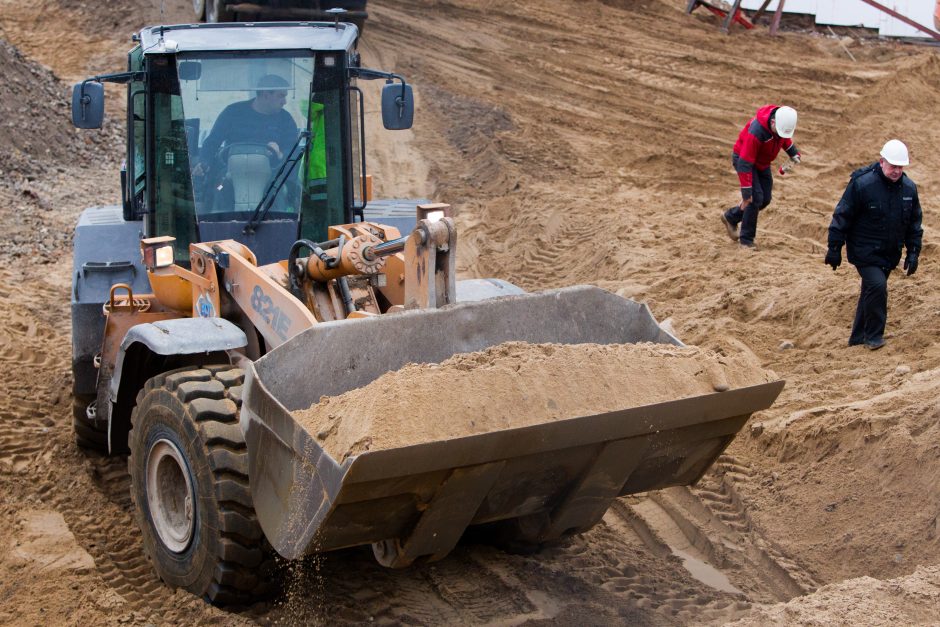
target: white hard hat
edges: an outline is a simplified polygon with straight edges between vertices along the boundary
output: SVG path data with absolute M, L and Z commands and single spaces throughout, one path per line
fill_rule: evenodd
M 776 109 L 775 114 L 776 134 L 783 138 L 791 138 L 795 131 L 797 120 L 797 114 L 796 110 L 788 106 L 783 106 Z
M 909 155 L 908 150 L 905 144 L 899 140 L 895 139 L 891 139 L 884 144 L 880 154 L 889 164 L 896 166 L 905 166 L 909 165 Z

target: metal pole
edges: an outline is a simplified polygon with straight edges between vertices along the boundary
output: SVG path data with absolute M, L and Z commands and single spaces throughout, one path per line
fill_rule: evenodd
M 720 31 L 726 34 L 729 33 L 730 27 L 733 20 L 739 9 L 742 0 L 735 0 L 731 9 L 727 14 Z
M 363 256 L 370 261 L 375 258 L 389 256 L 404 250 L 409 235 L 369 247 L 363 252 Z
M 769 33 L 772 36 L 776 36 L 779 26 L 780 21 L 785 3 L 785 0 L 780 0 L 775 12 L 771 25 Z
M 770 4 L 771 0 L 765 0 L 760 7 L 751 18 L 752 23 L 756 24 L 757 20 L 762 16 L 769 4 Z
M 928 34 L 936 40 L 940 40 L 940 33 L 922 25 L 891 9 L 873 0 L 861 0 L 868 4 L 913 27 Z

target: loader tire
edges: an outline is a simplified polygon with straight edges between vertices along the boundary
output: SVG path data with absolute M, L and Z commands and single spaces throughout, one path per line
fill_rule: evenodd
M 73 394 L 72 401 L 72 422 L 75 441 L 78 446 L 85 449 L 108 453 L 108 441 L 107 424 L 102 425 L 95 421 L 88 418 L 87 413 L 88 408 L 95 400 L 95 394 Z
M 182 588 L 217 605 L 248 604 L 272 590 L 273 554 L 256 519 L 249 487 L 247 449 L 238 421 L 243 370 L 226 365 L 182 368 L 150 378 L 138 395 L 129 439 L 130 453 L 128 462 L 136 519 L 142 532 L 144 548 L 160 578 L 170 586 Z
M 557 545 L 563 541 L 563 536 L 546 538 L 541 535 L 541 531 L 550 522 L 545 512 L 500 521 L 483 525 L 476 531 L 476 537 L 509 553 L 523 555 L 531 555 L 539 552 L 546 547 Z
M 205 21 L 209 23 L 219 23 L 232 22 L 235 18 L 235 14 L 226 7 L 224 0 L 206 0 L 205 13 Z

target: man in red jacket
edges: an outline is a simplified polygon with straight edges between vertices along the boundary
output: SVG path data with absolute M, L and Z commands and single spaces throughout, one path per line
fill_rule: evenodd
M 770 165 L 782 148 L 797 164 L 800 159 L 800 154 L 791 139 L 795 131 L 798 113 L 790 106 L 766 105 L 757 110 L 756 114 L 742 129 L 733 148 L 732 162 L 739 178 L 742 202 L 724 212 L 721 218 L 730 238 L 745 247 L 753 248 L 757 225 L 758 212 L 770 204 L 772 196 L 773 178 Z

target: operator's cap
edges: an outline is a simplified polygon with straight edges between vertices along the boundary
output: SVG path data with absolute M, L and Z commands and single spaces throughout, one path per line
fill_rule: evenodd
M 290 88 L 290 83 L 282 77 L 276 74 L 267 74 L 260 78 L 257 84 L 256 91 L 269 91 L 286 90 Z
M 891 139 L 885 143 L 880 153 L 881 157 L 885 159 L 890 164 L 896 166 L 905 166 L 909 165 L 909 155 L 908 150 L 905 144 L 899 140 L 895 139 Z

